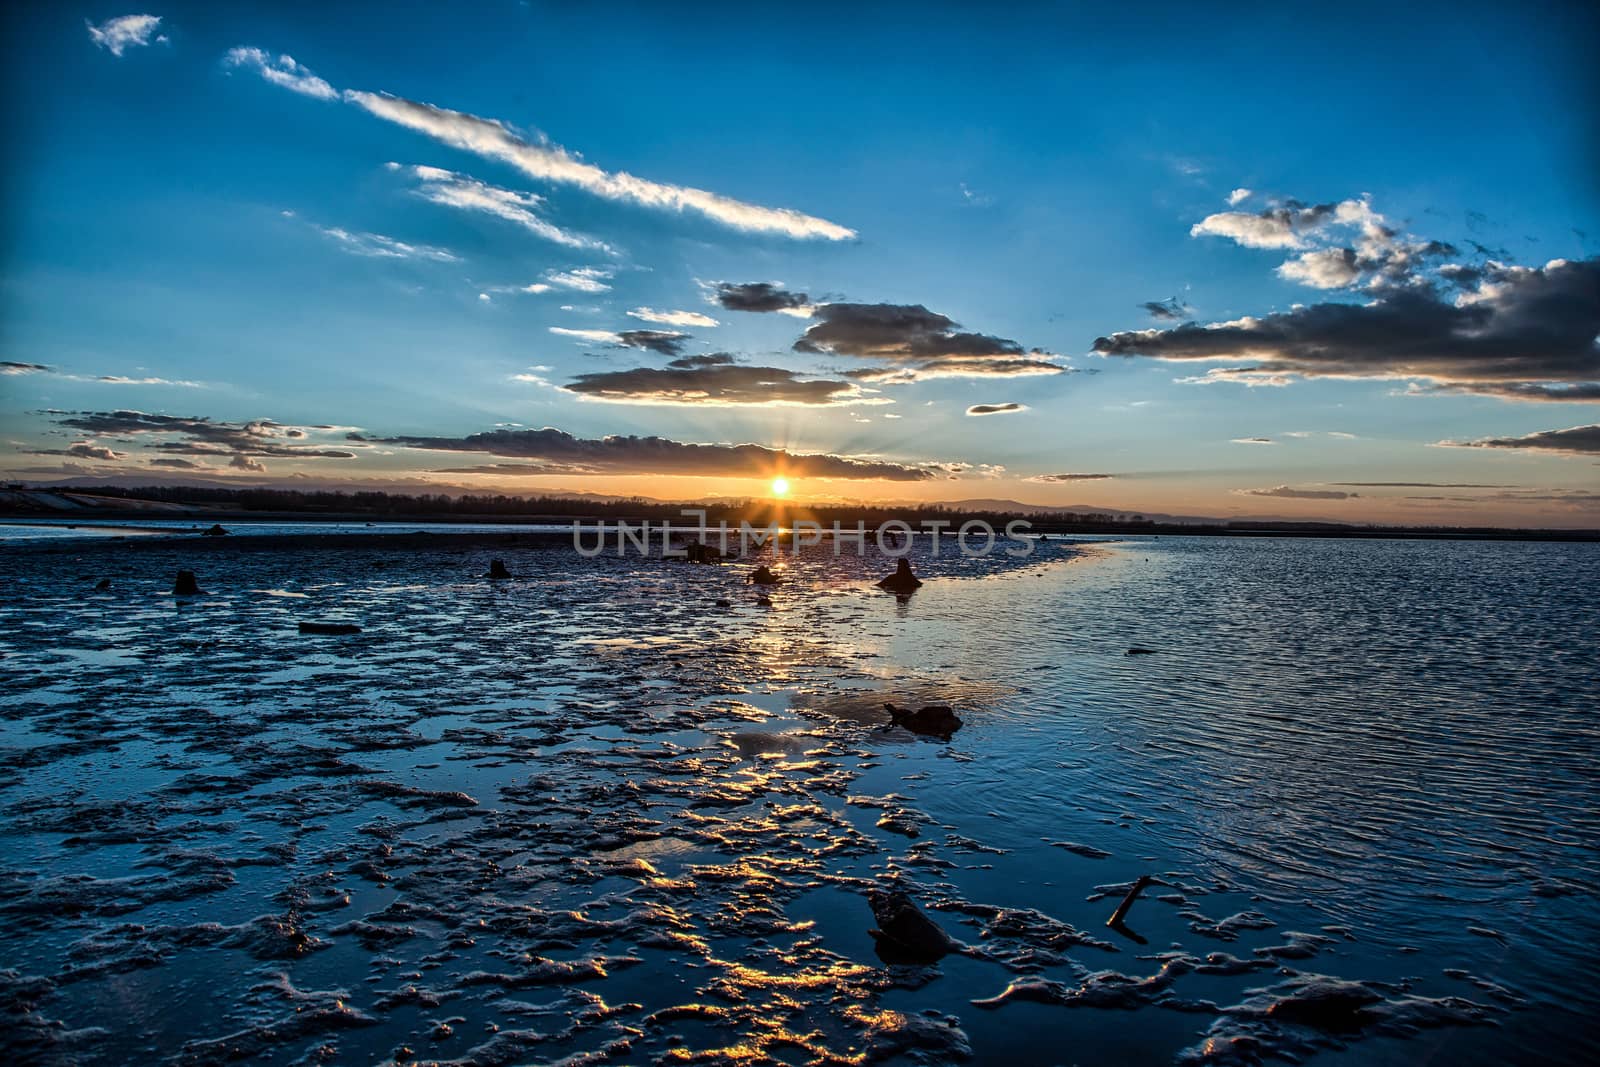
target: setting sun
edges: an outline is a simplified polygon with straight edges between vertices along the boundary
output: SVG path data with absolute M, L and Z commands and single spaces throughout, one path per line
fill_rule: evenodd
M 790 487 L 787 479 L 780 477 L 774 479 L 771 484 L 771 489 L 774 496 L 782 497 L 788 494 Z

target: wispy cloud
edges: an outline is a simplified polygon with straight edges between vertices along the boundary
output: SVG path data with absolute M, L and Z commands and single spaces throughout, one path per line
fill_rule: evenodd
M 613 254 L 615 250 L 602 241 L 566 230 L 549 222 L 534 211 L 545 201 L 541 196 L 497 187 L 467 176 L 431 166 L 414 166 L 410 171 L 423 183 L 416 193 L 430 202 L 463 210 L 484 212 L 513 223 L 543 239 L 571 248 L 598 250 Z
M 1028 410 L 1028 406 L 1015 402 L 996 404 L 981 404 L 969 406 L 964 413 L 968 416 L 984 416 L 1024 412 Z
M 1243 437 L 1239 438 L 1230 439 L 1230 443 L 1249 445 L 1274 445 L 1275 443 L 1271 438 L 1261 437 Z
M 1058 483 L 1095 480 L 1108 480 L 1115 479 L 1116 475 L 1105 473 L 1058 473 L 1033 476 L 1027 479 L 1029 482 Z
M 715 319 L 698 312 L 679 310 L 658 310 L 648 307 L 639 307 L 626 312 L 629 316 L 655 324 L 685 327 L 691 326 L 706 328 L 717 327 L 720 323 Z
M 616 332 L 596 329 L 575 329 L 560 327 L 550 327 L 549 332 L 561 336 L 573 337 L 586 342 L 610 344 L 618 347 L 648 350 L 664 355 L 676 357 L 681 354 L 683 345 L 690 335 L 681 332 L 648 330 L 632 330 Z
M 251 47 L 235 47 L 225 54 L 224 61 L 225 66 L 252 70 L 271 83 L 309 97 L 325 100 L 336 100 L 340 95 L 331 85 L 286 54 L 273 57 L 262 49 Z
M 48 365 L 13 361 L 0 361 L 0 375 L 13 376 L 41 374 L 68 381 L 114 385 L 161 386 L 188 388 L 205 388 L 204 382 L 148 376 L 137 377 L 122 375 L 69 373 Z
M 1233 490 L 1235 494 L 1252 496 L 1315 500 L 1340 500 L 1357 498 L 1358 494 L 1339 490 L 1305 489 L 1288 486 L 1279 486 L 1271 488 L 1239 489 Z
M 604 170 L 540 136 L 530 140 L 502 122 L 388 94 L 354 90 L 338 91 L 288 56 L 273 59 L 260 48 L 242 47 L 231 50 L 226 58 L 230 65 L 250 67 L 272 82 L 302 94 L 324 99 L 341 98 L 378 117 L 455 148 L 509 164 L 537 180 L 577 187 L 603 199 L 682 213 L 694 213 L 736 230 L 805 239 L 846 240 L 857 236 L 853 229 L 791 209 L 766 207 L 705 190 L 641 178 L 625 172 Z
M 163 17 L 146 14 L 131 14 L 111 18 L 97 25 L 86 20 L 85 24 L 91 41 L 99 47 L 120 58 L 127 48 L 148 46 L 153 39 L 159 42 L 165 42 L 165 36 L 155 36 Z
M 613 271 L 597 268 L 577 268 L 566 271 L 547 271 L 543 276 L 547 282 L 562 288 L 591 293 L 601 293 L 611 290 L 610 281 Z
M 458 262 L 460 258 L 448 250 L 432 246 L 407 243 L 379 233 L 349 231 L 338 227 L 328 227 L 312 224 L 316 230 L 335 242 L 341 250 L 353 255 L 376 258 L 419 259 L 440 262 Z

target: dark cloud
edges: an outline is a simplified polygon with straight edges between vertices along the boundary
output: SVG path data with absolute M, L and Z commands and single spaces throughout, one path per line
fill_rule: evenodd
M 663 355 L 675 357 L 681 354 L 683 345 L 690 335 L 682 332 L 649 330 L 627 330 L 617 334 L 620 346 L 654 351 Z
M 354 458 L 356 454 L 347 450 L 280 444 L 294 435 L 294 430 L 268 419 L 239 423 L 218 422 L 206 417 L 186 417 L 144 413 L 129 409 L 107 412 L 51 412 L 63 416 L 55 420 L 59 425 L 97 436 L 122 436 L 161 435 L 177 437 L 181 440 L 150 443 L 143 447 L 168 454 L 226 456 L 234 454 L 299 458 Z
M 1115 478 L 1115 475 L 1104 473 L 1058 473 L 1034 476 L 1026 480 L 1037 482 L 1052 483 L 1096 480 L 1107 480 Z
M 844 377 L 858 381 L 894 384 L 901 384 L 939 378 L 1003 377 L 1021 377 L 1075 372 L 1073 368 L 1038 359 L 991 359 L 978 362 L 958 359 L 934 360 L 908 367 L 873 367 L 850 369 L 841 372 Z
M 815 322 L 792 347 L 799 352 L 855 357 L 873 360 L 878 366 L 853 375 L 866 380 L 900 382 L 932 377 L 974 377 L 1061 373 L 1067 369 L 1051 361 L 1056 357 L 1039 349 L 1028 350 L 1012 339 L 961 330 L 954 320 L 919 305 L 832 303 L 816 307 L 813 316 Z
M 1396 482 L 1334 482 L 1329 484 L 1342 487 L 1369 488 L 1428 488 L 1471 489 L 1506 489 L 1515 488 L 1514 486 L 1498 484 L 1456 483 Z
M 810 299 L 807 293 L 784 290 L 779 284 L 767 282 L 745 283 L 717 282 L 712 287 L 713 296 L 719 305 L 730 310 L 753 312 L 800 312 L 810 307 Z
M 736 365 L 730 362 L 684 366 L 681 360 L 663 368 L 641 368 L 579 375 L 564 388 L 580 396 L 602 401 L 654 404 L 755 405 L 826 405 L 871 402 L 856 385 L 844 381 L 825 379 L 801 379 L 795 372 L 780 368 Z
M 91 442 L 77 442 L 64 449 L 50 449 L 32 450 L 27 454 L 59 456 L 106 461 L 115 461 L 125 458 L 126 454 L 117 452 L 106 446 L 97 445 Z
M 1368 303 L 1324 303 L 1227 323 L 1122 332 L 1096 339 L 1093 349 L 1101 355 L 1183 361 L 1252 361 L 1248 373 L 1232 367 L 1234 380 L 1283 377 L 1413 378 L 1451 386 L 1468 385 L 1492 395 L 1532 399 L 1595 399 L 1600 382 L 1600 258 L 1578 261 L 1554 260 L 1541 269 L 1488 264 L 1480 288 L 1449 301 L 1430 287 L 1387 290 Z
M 0 375 L 8 376 L 38 373 L 52 373 L 53 369 L 46 365 L 26 362 L 10 361 L 0 361 Z
M 681 369 L 693 369 L 727 365 L 733 365 L 737 359 L 729 353 L 720 352 L 716 353 L 700 354 L 674 359 L 666 365 L 670 368 Z
M 658 437 L 616 436 L 584 440 L 553 427 L 536 430 L 493 430 L 461 438 L 401 437 L 374 439 L 381 443 L 422 450 L 474 453 L 535 461 L 533 466 L 515 463 L 518 473 L 565 474 L 654 474 L 768 478 L 780 473 L 788 477 L 921 481 L 945 475 L 950 469 L 940 465 L 912 465 L 826 454 L 797 454 L 753 444 L 726 445 L 684 443 Z M 505 473 L 500 464 L 461 470 L 476 473 Z
M 1507 449 L 1538 451 L 1577 455 L 1600 455 L 1600 424 L 1554 430 L 1542 431 L 1518 437 L 1491 438 L 1468 441 L 1444 441 L 1439 444 L 1450 447 Z
M 1241 495 L 1298 499 L 1337 500 L 1357 498 L 1358 494 L 1335 490 L 1300 489 L 1288 486 L 1279 486 L 1270 488 L 1234 490 Z
M 1180 321 L 1188 317 L 1192 312 L 1194 308 L 1175 296 L 1161 301 L 1150 301 L 1138 305 L 1154 318 L 1169 321 Z
M 1414 388 L 1412 392 L 1427 395 L 1478 395 L 1513 400 L 1540 402 L 1589 402 L 1600 401 L 1600 382 L 1561 384 L 1530 382 L 1511 382 L 1507 383 L 1469 383 L 1435 384 Z
M 189 470 L 207 470 L 212 469 L 200 464 L 187 460 L 175 458 L 159 458 L 151 461 L 149 465 L 169 468 Z
M 1013 402 L 998 404 L 982 404 L 969 406 L 966 410 L 966 416 L 982 416 L 1020 412 L 1028 410 L 1024 404 Z

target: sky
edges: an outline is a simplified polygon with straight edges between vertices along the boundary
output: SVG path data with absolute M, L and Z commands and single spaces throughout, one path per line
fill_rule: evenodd
M 3 19 L 6 163 L 0 250 L 0 478 L 48 484 L 231 484 L 539 494 L 580 491 L 674 499 L 767 495 L 780 475 L 798 500 L 999 500 L 1185 515 L 1282 517 L 1452 525 L 1600 526 L 1600 85 L 1590 52 L 1600 17 L 1582 5 L 1173 6 L 1017 3 L 1000 12 L 963 5 L 655 5 L 486 2 L 482 4 L 10 5 Z

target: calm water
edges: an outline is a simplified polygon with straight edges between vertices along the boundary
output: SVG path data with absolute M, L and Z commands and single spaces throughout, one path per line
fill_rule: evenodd
M 0 811 L 0 996 L 12 1058 L 45 1062 L 385 1061 L 546 1062 L 599 1053 L 616 1062 L 1246 1063 L 1286 1056 L 1332 1064 L 1588 1062 L 1596 1055 L 1594 961 L 1600 942 L 1600 699 L 1600 545 L 1161 538 L 1102 547 L 1048 546 L 1031 561 L 914 558 L 929 583 L 906 603 L 871 588 L 884 563 L 816 554 L 780 564 L 788 580 L 759 605 L 742 564 L 711 568 L 636 559 L 581 560 L 561 547 L 401 551 L 380 545 L 310 553 L 152 542 L 0 551 Z M 887 965 L 875 953 L 868 890 L 898 884 L 963 948 L 931 966 Z M 966 723 L 948 744 L 887 727 L 881 702 L 953 704 Z M 352 639 L 298 636 L 296 619 L 354 619 L 367 629 Z M 1157 876 L 1129 914 L 1130 938 L 1104 925 L 1129 882 Z M 208 595 L 182 602 L 164 594 L 179 566 L 196 568 Z M 483 581 L 490 554 L 506 559 L 518 581 Z

